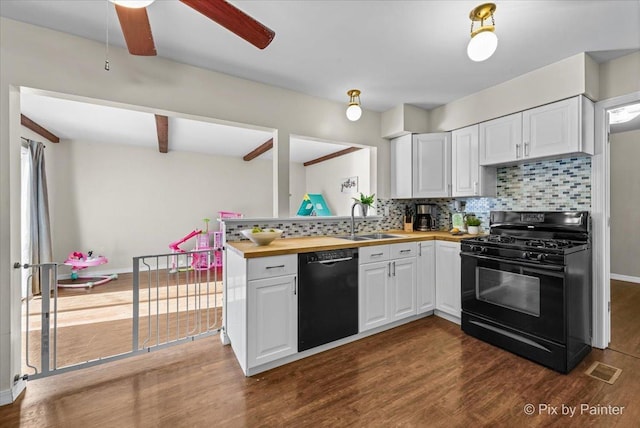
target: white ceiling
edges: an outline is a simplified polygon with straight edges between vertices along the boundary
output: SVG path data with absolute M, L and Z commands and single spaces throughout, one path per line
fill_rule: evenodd
M 589 52 L 596 60 L 603 61 L 640 49 L 640 0 L 579 1 L 575 0 L 496 1 L 495 23 L 499 42 L 495 55 L 483 63 L 472 62 L 465 56 L 470 26 L 469 11 L 482 1 L 349 1 L 291 0 L 231 1 L 238 7 L 276 32 L 275 40 L 264 50 L 258 49 L 178 1 L 158 0 L 147 8 L 158 55 L 181 62 L 341 102 L 347 102 L 346 90 L 356 87 L 362 90 L 361 100 L 365 110 L 385 111 L 404 102 L 427 108 L 441 105 L 581 52 Z M 9 18 L 105 42 L 107 18 L 110 44 L 125 47 L 113 5 L 106 0 L 0 0 L 0 15 Z M 128 136 L 140 133 L 136 144 L 147 145 L 156 134 L 142 135 L 142 121 L 131 118 L 138 131 L 127 131 Z M 265 142 L 263 131 L 247 132 L 242 141 L 255 141 Z M 171 118 L 170 133 L 187 127 L 187 120 Z M 233 139 L 229 135 L 210 140 Z M 197 137 L 185 139 L 193 144 Z M 199 125 L 214 128 L 213 123 Z M 62 137 L 69 130 L 59 130 Z M 112 62 L 112 68 L 120 65 Z

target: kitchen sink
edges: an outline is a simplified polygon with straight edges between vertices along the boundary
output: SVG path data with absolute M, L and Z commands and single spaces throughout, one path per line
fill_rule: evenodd
M 354 241 L 363 241 L 379 239 L 385 239 L 400 238 L 400 236 L 380 233 L 374 233 L 372 234 L 361 235 L 351 236 L 336 236 L 336 238 L 349 240 Z

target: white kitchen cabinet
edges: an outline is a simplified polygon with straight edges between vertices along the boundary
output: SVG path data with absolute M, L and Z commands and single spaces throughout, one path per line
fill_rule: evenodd
M 512 162 L 522 158 L 522 113 L 516 113 L 479 124 L 479 165 L 494 165 Z
M 446 197 L 451 195 L 451 133 L 434 133 L 432 134 L 417 134 L 401 136 L 390 141 L 390 152 L 391 198 Z
M 417 246 L 415 242 L 365 247 L 361 248 L 361 253 L 359 271 L 359 332 L 366 331 L 416 314 Z
M 435 241 L 423 241 L 418 243 L 417 270 L 418 271 L 417 278 L 416 296 L 417 304 L 417 315 L 435 310 L 435 295 L 436 273 Z
M 286 255 L 246 259 L 239 253 L 227 248 L 225 258 L 225 317 L 226 321 L 224 333 L 228 338 L 243 371 L 247 375 L 253 374 L 255 368 L 272 361 L 297 353 L 297 255 Z
M 495 196 L 497 187 L 496 176 L 496 168 L 480 166 L 479 161 L 479 124 L 456 130 L 452 132 L 452 197 L 459 197 L 490 196 Z
M 430 134 L 417 134 L 413 135 L 413 149 L 412 170 L 413 178 L 412 182 L 413 198 L 447 197 L 451 196 L 451 133 L 432 133 Z
M 594 107 L 592 102 L 582 95 L 572 98 L 545 105 L 518 113 L 481 123 L 480 128 L 480 153 L 479 165 L 497 165 L 580 154 L 594 154 Z
M 391 185 L 390 193 L 392 198 L 411 198 L 413 194 L 412 187 L 412 135 L 409 134 L 390 140 L 390 155 L 391 163 L 390 167 Z
M 590 154 L 594 154 L 593 137 L 593 103 L 584 97 L 579 96 L 528 110 L 523 112 L 523 157 L 534 159 L 581 152 Z
M 461 271 L 460 244 L 455 242 L 441 241 L 436 241 L 436 313 L 444 314 L 445 318 L 455 321 L 460 322 L 461 310 Z
M 296 274 L 248 281 L 248 329 L 247 334 L 249 339 L 248 354 L 248 366 L 253 367 L 297 353 L 297 305 Z
M 360 332 L 384 325 L 390 322 L 390 310 L 388 306 L 389 302 L 390 286 L 389 273 L 389 261 L 370 263 L 359 266 L 358 278 L 359 282 L 359 330 Z

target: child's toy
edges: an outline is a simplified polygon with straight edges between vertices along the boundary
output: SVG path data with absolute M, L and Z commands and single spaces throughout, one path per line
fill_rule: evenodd
M 214 248 L 210 246 L 210 239 L 209 224 L 210 219 L 206 218 L 202 220 L 205 222 L 205 232 L 197 228 L 182 238 L 169 244 L 169 248 L 171 249 L 173 254 L 178 254 L 185 253 L 187 252 L 178 246 L 194 237 L 196 237 L 196 243 L 194 251 L 207 250 L 211 250 Z M 203 252 L 197 253 L 193 253 L 189 269 L 200 270 L 208 270 L 214 267 L 214 258 L 207 252 Z M 173 256 L 172 259 L 171 273 L 177 272 L 177 256 Z
M 90 277 L 80 277 L 78 274 L 79 271 L 88 267 L 96 266 L 108 263 L 107 257 L 101 256 L 93 257 L 93 251 L 89 251 L 86 255 L 81 252 L 74 251 L 70 253 L 67 259 L 64 263 L 66 265 L 71 266 L 71 280 L 75 281 L 79 279 L 89 280 L 81 283 L 58 283 L 58 287 L 65 288 L 82 288 L 86 287 L 90 288 L 96 285 L 101 285 L 107 283 L 113 279 L 117 279 L 118 275 L 117 274 L 107 275 L 98 275 Z

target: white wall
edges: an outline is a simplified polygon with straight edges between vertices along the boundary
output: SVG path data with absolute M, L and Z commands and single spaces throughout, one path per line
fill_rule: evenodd
M 354 152 L 312 165 L 306 167 L 306 193 L 321 193 L 330 209 L 333 215 L 344 216 L 350 215 L 350 209 L 353 202 L 352 197 L 358 197 L 360 192 L 368 195 L 372 193 L 370 179 L 370 149 L 363 149 Z M 358 186 L 358 193 L 342 193 L 340 185 L 343 179 L 357 175 L 359 181 Z M 357 211 L 357 216 L 361 212 Z
M 102 144 L 69 140 L 56 144 L 48 144 L 45 153 L 49 178 L 50 205 L 55 261 L 63 261 L 70 251 L 93 251 L 110 259 L 108 264 L 99 268 L 108 271 L 131 271 L 132 257 L 137 256 L 169 253 L 168 244 L 186 235 L 193 230 L 204 228 L 203 218 L 211 219 L 210 230 L 218 230 L 216 219 L 219 210 L 237 211 L 249 216 L 268 217 L 272 211 L 272 163 L 267 160 L 255 160 L 248 164 L 239 158 L 223 157 L 184 152 L 160 153 L 156 150 L 117 144 Z M 193 248 L 195 243 L 193 239 L 180 247 L 186 250 Z
M 600 73 L 599 84 L 599 99 L 604 100 L 635 92 L 640 90 L 640 52 L 637 52 L 600 64 L 599 75 Z
M 303 163 L 291 162 L 290 165 L 290 185 L 289 189 L 290 193 L 290 206 L 289 217 L 295 217 L 305 194 L 307 193 L 306 188 L 306 172 Z
M 640 251 L 640 170 L 637 165 L 640 158 L 640 130 L 632 131 L 614 134 L 610 135 L 611 173 L 610 181 L 611 189 L 611 273 L 615 274 L 640 278 L 640 266 L 638 262 Z

